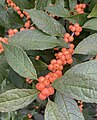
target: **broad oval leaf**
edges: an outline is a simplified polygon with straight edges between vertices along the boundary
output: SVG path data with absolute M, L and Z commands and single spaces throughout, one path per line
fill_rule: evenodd
M 45 8 L 48 12 L 57 16 L 62 17 L 69 17 L 70 15 L 69 11 L 66 9 L 61 5 L 55 5 L 53 6 L 49 6 Z
M 26 51 L 24 51 L 20 48 L 16 46 L 12 45 L 11 45 L 7 44 L 9 45 L 4 45 L 5 51 L 5 53 L 6 59 L 8 63 L 12 68 L 15 72 L 16 72 L 21 76 L 22 76 L 26 78 L 37 79 L 36 71 L 31 61 L 25 52 Z
M 77 0 L 69 0 L 69 5 L 70 9 L 74 9 L 77 3 Z
M 38 30 L 27 30 L 19 32 L 9 39 L 9 41 L 11 44 L 19 46 L 25 50 L 41 50 L 48 49 L 58 46 L 63 46 L 63 43 L 55 37 L 54 36 L 50 36 Z
M 77 104 L 75 101 L 76 100 L 70 99 L 72 98 L 66 97 L 67 96 L 61 94 L 58 92 L 57 91 L 55 98 L 55 103 L 58 105 L 59 111 L 63 114 L 66 119 L 67 120 L 84 120 L 84 117 L 82 113 L 81 113 Z
M 53 83 L 53 87 L 58 91 L 65 95 L 66 96 L 79 100 L 82 100 L 84 102 L 88 102 L 93 103 L 93 102 L 97 103 L 97 60 L 94 60 L 90 61 L 83 63 L 77 65 L 73 67 L 66 72 L 63 77 Z
M 74 23 L 72 24 L 79 23 L 81 26 L 84 25 L 86 21 L 87 23 L 88 18 L 87 20 L 87 15 L 89 14 L 86 13 L 84 14 L 71 15 L 71 16 L 64 19 L 68 20 L 70 20 L 68 21 Z
M 17 110 L 21 108 L 23 108 L 30 104 L 32 102 L 36 99 L 38 93 L 37 90 L 31 89 L 13 89 L 8 91 L 7 91 L 4 93 L 0 94 L 0 112 L 9 112 Z
M 58 5 L 60 5 L 64 7 L 65 3 L 64 4 L 64 0 L 55 0 L 55 4 Z
M 97 21 L 97 18 L 94 18 L 86 22 L 83 26 L 83 28 L 89 29 L 97 31 L 97 23 L 96 25 Z
M 33 4 L 34 2 L 32 4 L 29 2 L 29 0 L 13 0 L 13 1 L 16 5 L 19 6 L 21 9 L 31 9 L 33 7 Z M 30 1 L 31 1 L 31 0 Z
M 46 107 L 45 111 L 45 115 L 44 120 L 68 120 L 66 119 L 65 119 L 63 115 L 58 109 L 58 108 L 57 104 L 49 100 Z
M 7 74 L 8 64 L 3 53 L 2 55 L 1 53 L 0 58 L 0 85 L 4 79 L 5 79 Z
M 1 5 L 5 3 L 5 0 L 0 0 L 0 5 Z
M 80 54 L 85 54 L 92 55 L 96 55 L 97 53 L 97 33 L 93 34 L 89 36 L 79 43 L 75 49 L 75 53 Z
M 38 28 L 42 30 L 44 32 L 50 35 L 57 36 L 63 36 L 65 32 L 65 28 L 58 22 L 53 18 L 49 16 L 47 16 L 49 15 L 44 12 L 40 10 L 30 9 L 32 10 L 26 10 L 29 14 L 32 20 Z
M 97 4 L 96 4 L 89 15 L 86 17 L 90 18 L 93 17 L 97 17 Z

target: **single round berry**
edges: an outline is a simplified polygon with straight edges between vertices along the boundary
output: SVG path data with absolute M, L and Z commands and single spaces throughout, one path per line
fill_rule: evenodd
M 46 95 L 45 97 L 41 92 L 38 94 L 38 98 L 41 100 L 45 100 L 46 99 Z

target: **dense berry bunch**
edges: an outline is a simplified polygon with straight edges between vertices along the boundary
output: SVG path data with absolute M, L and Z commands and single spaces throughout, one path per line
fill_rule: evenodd
M 12 0 L 7 0 L 8 5 L 14 9 L 17 13 L 17 15 L 18 13 L 20 17 L 23 18 L 25 17 L 26 19 L 26 23 L 25 21 L 24 27 L 20 28 L 19 32 L 20 31 L 24 31 L 22 30 L 30 29 L 34 30 L 36 28 L 32 26 L 31 27 L 31 22 L 29 14 L 25 11 L 23 11 L 17 6 L 15 4 Z M 11 37 L 19 31 L 16 29 L 9 29 L 8 33 L 9 35 L 9 37 Z
M 69 28 L 70 31 L 75 32 L 73 33 L 77 36 L 80 35 L 81 30 L 82 32 L 82 27 L 77 23 L 73 24 L 75 25 L 70 25 Z M 72 41 L 71 40 L 71 42 L 72 42 Z
M 54 94 L 54 89 L 51 85 L 54 81 L 61 77 L 62 77 L 62 72 L 64 65 L 68 64 L 72 64 L 73 62 L 72 55 L 74 52 L 74 45 L 70 42 L 73 42 L 74 38 L 74 34 L 76 36 L 80 35 L 81 30 L 82 32 L 82 27 L 77 23 L 73 24 L 75 25 L 71 25 L 70 24 L 69 29 L 72 33 L 71 36 L 69 33 L 65 33 L 64 36 L 64 40 L 69 46 L 69 48 L 62 48 L 59 52 L 55 53 L 55 59 L 53 59 L 51 60 L 49 65 L 48 66 L 48 70 L 50 70 L 50 71 L 47 75 L 43 76 L 40 76 L 38 79 L 38 83 L 36 85 L 36 89 L 40 91 L 40 94 L 39 92 L 38 97 L 42 100 L 44 100 L 49 96 Z M 30 29 L 34 30 L 35 29 L 32 25 L 31 27 L 31 22 L 29 14 L 27 12 L 23 11 L 17 6 L 15 4 L 12 0 L 7 0 L 8 5 L 12 7 L 20 16 L 22 18 L 26 17 L 26 23 L 25 23 L 23 28 L 17 29 L 9 29 L 8 33 L 9 37 L 13 36 L 15 34 L 19 31 L 24 31 L 22 30 Z M 75 8 L 78 13 L 80 14 L 84 13 L 84 10 L 86 6 L 85 4 L 77 4 Z M 1 39 L 0 40 L 0 53 L 4 51 L 4 49 L 1 42 L 8 43 L 8 39 L 7 38 L 3 38 Z M 34 81 L 27 78 L 26 77 L 26 81 L 29 85 L 30 84 Z M 36 60 L 39 60 L 39 56 L 36 56 Z M 56 49 L 58 50 L 57 47 Z
M 39 95 L 38 96 L 41 100 L 45 100 L 49 95 L 53 95 L 54 93 L 54 89 L 51 85 L 51 83 L 52 83 L 56 80 L 62 76 L 62 74 L 63 66 L 67 64 L 72 64 L 73 62 L 72 55 L 74 52 L 74 45 L 71 43 L 69 42 L 73 42 L 74 38 L 73 36 L 75 35 L 78 36 L 82 30 L 81 26 L 77 23 L 73 24 L 75 25 L 70 25 L 69 28 L 69 30 L 73 32 L 73 33 L 71 36 L 69 33 L 65 33 L 64 36 L 64 40 L 67 44 L 68 42 L 69 48 L 65 49 L 67 48 L 62 48 L 60 52 L 56 53 L 55 54 L 55 59 L 53 59 L 51 60 L 49 66 L 48 64 L 48 69 L 52 72 L 50 72 L 45 76 L 43 76 L 39 77 L 38 82 L 36 85 L 36 89 L 40 91 Z
M 86 9 L 86 4 L 77 4 L 75 8 L 78 14 L 83 14 L 84 12 L 85 7 Z

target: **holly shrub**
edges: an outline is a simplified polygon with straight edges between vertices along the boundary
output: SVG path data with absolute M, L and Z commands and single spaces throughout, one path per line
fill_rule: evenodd
M 97 112 L 97 0 L 0 0 L 0 120 L 96 120 Z

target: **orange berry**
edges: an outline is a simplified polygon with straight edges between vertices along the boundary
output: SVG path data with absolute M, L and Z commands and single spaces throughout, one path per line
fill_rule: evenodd
M 45 100 L 46 99 L 46 95 L 45 97 L 41 92 L 38 94 L 39 99 L 41 100 Z
M 62 52 L 66 51 L 66 48 L 62 48 L 61 50 Z
M 73 49 L 74 49 L 74 44 L 69 44 L 69 47 Z
M 49 86 L 50 85 L 50 81 L 47 79 L 43 82 L 45 86 Z
M 9 29 L 8 32 L 9 35 L 13 35 L 14 33 L 15 32 L 11 29 Z
M 74 38 L 73 36 L 70 36 L 68 39 L 69 42 L 73 42 Z
M 24 28 L 20 28 L 20 31 L 24 31 L 26 29 Z
M 50 95 L 50 92 L 48 88 L 43 88 L 41 92 L 42 94 L 43 95 L 47 97 Z
M 79 4 L 79 7 L 82 8 L 83 4 Z
M 49 79 L 50 75 L 49 72 L 45 77 L 45 79 Z
M 80 32 L 75 32 L 75 35 L 78 36 L 80 35 Z
M 67 61 L 65 59 L 63 62 L 63 65 L 66 65 L 67 63 Z
M 4 50 L 3 46 L 0 42 L 0 52 L 1 54 Z
M 14 33 L 17 33 L 19 31 L 16 29 L 14 29 Z
M 64 36 L 64 38 L 69 38 L 70 36 L 70 34 L 69 33 L 65 33 Z
M 31 27 L 30 26 L 30 23 L 28 22 L 26 22 L 24 26 L 27 28 Z
M 30 29 L 33 30 L 35 30 L 35 27 L 32 26 Z
M 61 65 L 58 70 L 62 71 L 63 70 L 63 66 Z
M 24 16 L 24 14 L 20 14 L 20 17 L 23 18 Z
M 52 95 L 54 94 L 54 88 L 51 86 L 49 87 L 48 88 L 50 92 L 49 94 Z
M 62 60 L 62 63 L 64 61 L 66 57 L 63 55 L 61 57 L 60 55 L 60 59 Z
M 75 53 L 73 52 L 75 51 L 71 48 L 69 48 L 68 52 L 71 54 Z
M 82 8 L 85 9 L 86 8 L 86 4 L 82 4 Z
M 57 64 L 54 64 L 53 68 L 54 66 L 54 70 L 57 70 L 60 66 L 60 65 L 56 63 Z
M 41 90 L 45 88 L 45 87 L 44 83 L 37 83 L 36 85 L 36 89 L 41 91 Z
M 57 62 L 56 59 L 52 59 L 50 63 L 53 64 L 55 64 Z
M 76 10 L 79 14 L 82 10 L 81 8 L 77 8 Z
M 55 71 L 53 74 L 54 77 L 56 77 L 56 79 L 60 77 L 59 76 Z
M 49 70 L 53 70 L 54 68 L 52 64 L 49 64 L 48 67 Z
M 66 56 L 66 60 L 71 59 L 71 55 L 69 54 L 67 55 Z
M 73 63 L 73 59 L 72 58 L 68 60 L 67 61 L 68 64 L 72 64 Z
M 64 38 L 64 40 L 67 44 L 68 42 L 68 38 Z
M 17 6 L 13 8 L 15 9 L 13 10 L 19 11 L 21 9 Z
M 44 82 L 45 78 L 46 77 L 42 76 L 38 78 L 39 83 L 40 82 Z
M 32 118 L 32 115 L 30 114 L 27 115 L 29 120 L 30 119 Z
M 73 33 L 75 31 L 75 27 L 72 25 L 70 25 L 69 27 L 69 31 L 70 29 Z
M 59 59 L 57 60 L 57 64 L 62 65 L 62 61 L 63 60 Z
M 75 27 L 79 27 L 79 24 L 77 23 L 74 24 Z
M 56 79 L 57 78 L 53 75 L 49 77 L 49 80 L 51 83 L 55 81 Z
M 19 14 L 20 16 L 22 13 L 20 10 L 16 12 Z
M 70 53 L 68 51 L 64 51 L 63 54 L 66 55 Z
M 8 44 L 8 38 L 2 38 L 1 42 L 2 41 L 4 43 Z
M 62 71 L 58 70 L 54 73 L 57 73 L 59 76 L 60 78 L 62 75 Z

